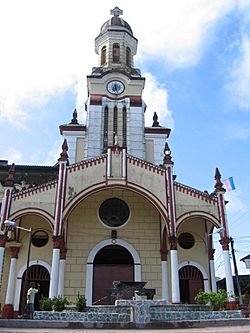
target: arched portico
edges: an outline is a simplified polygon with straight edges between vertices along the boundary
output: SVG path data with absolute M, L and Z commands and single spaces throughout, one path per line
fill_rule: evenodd
M 193 303 L 195 295 L 201 290 L 207 291 L 209 290 L 208 279 L 208 275 L 205 269 L 201 264 L 197 262 L 192 260 L 188 260 L 180 263 L 179 266 L 179 280 L 180 286 L 181 300 L 186 302 L 187 301 Z
M 95 246 L 90 252 L 88 256 L 87 262 L 86 277 L 86 293 L 87 305 L 92 305 L 93 282 L 93 265 L 95 257 L 100 250 L 106 246 L 111 245 L 112 245 L 112 239 L 109 239 L 102 241 Z M 116 239 L 115 245 L 118 245 L 124 247 L 131 255 L 133 259 L 134 263 L 134 280 L 137 281 L 141 281 L 141 263 L 139 255 L 133 246 L 127 242 L 121 239 Z
M 49 225 L 52 231 L 53 229 L 54 221 L 54 217 L 46 211 L 43 210 L 39 208 L 26 208 L 17 211 L 10 216 L 9 219 L 14 221 L 15 220 L 20 219 L 20 218 L 32 215 L 40 217 L 44 219 Z
M 18 272 L 16 280 L 16 284 L 14 302 L 14 312 L 16 312 L 16 314 L 19 310 L 19 307 L 21 298 L 22 280 L 24 274 L 27 268 L 27 265 L 23 265 Z M 51 269 L 50 265 L 46 262 L 42 260 L 34 260 L 29 262 L 29 268 L 36 265 L 39 265 L 43 267 L 48 271 L 48 272 L 50 276 L 51 270 Z
M 131 185 L 128 183 L 125 185 L 123 184 L 105 185 L 101 183 L 84 190 L 76 195 L 66 206 L 63 213 L 64 226 L 75 207 L 83 200 L 84 200 L 90 196 L 102 191 L 113 190 L 125 190 L 134 193 L 138 194 L 150 203 L 156 208 L 165 224 L 167 229 L 167 233 L 169 234 L 169 224 L 167 206 L 167 202 L 165 203 L 161 202 L 155 195 L 142 187 L 135 184 Z
M 182 224 L 190 220 L 190 219 L 199 218 L 200 218 L 211 223 L 211 224 L 217 228 L 220 227 L 220 223 L 218 219 L 218 218 L 213 215 L 203 211 L 189 211 L 191 212 L 187 212 L 178 217 L 177 218 L 177 231 L 181 226 Z

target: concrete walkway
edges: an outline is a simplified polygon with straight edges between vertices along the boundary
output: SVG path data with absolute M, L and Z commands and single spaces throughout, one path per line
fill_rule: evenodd
M 250 333 L 250 319 L 235 319 L 213 320 L 192 321 L 172 322 L 161 322 L 149 323 L 143 326 L 139 326 L 133 323 L 117 324 L 117 323 L 89 322 L 74 322 L 52 321 L 24 320 L 10 320 L 0 319 L 0 333 L 14 332 L 16 333 L 27 332 L 48 333 L 62 331 L 65 333 L 92 332 L 90 333 L 100 332 L 104 330 L 109 333 L 119 331 L 132 333 L 145 331 L 150 332 L 156 332 L 158 333 L 167 331 L 168 333 L 175 332 L 181 333 L 185 331 L 186 333 L 197 332 L 236 332 L 234 333 L 246 332 Z
M 250 333 L 250 324 L 245 326 L 241 326 L 213 327 L 189 329 L 168 329 L 166 332 L 166 329 L 155 330 L 153 329 L 133 330 L 135 329 L 127 330 L 128 329 L 122 330 L 115 330 L 111 329 L 103 331 L 102 329 L 63 329 L 62 332 L 65 333 L 106 333 L 104 332 L 111 333 L 116 333 L 120 332 L 125 333 L 246 333 Z M 58 333 L 58 329 L 43 329 L 45 328 L 35 329 L 34 328 L 30 329 L 4 328 L 0 330 L 1 333 L 27 333 L 25 332 L 32 333 Z

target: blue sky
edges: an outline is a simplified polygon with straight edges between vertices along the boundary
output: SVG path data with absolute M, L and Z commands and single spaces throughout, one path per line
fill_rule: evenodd
M 98 34 L 102 23 L 109 18 L 109 10 L 117 5 L 124 10 L 124 19 L 128 21 L 132 28 L 135 36 L 139 41 L 138 52 L 135 62 L 147 79 L 144 94 L 144 99 L 147 105 L 146 124 L 151 125 L 154 110 L 158 113 L 160 124 L 172 128 L 170 143 L 178 181 L 201 190 L 213 191 L 215 167 L 219 167 L 223 178 L 234 176 L 236 190 L 226 194 L 228 201 L 228 216 L 231 236 L 235 239 L 235 247 L 238 260 L 250 253 L 250 240 L 249 221 L 250 215 L 249 180 L 250 158 L 249 153 L 250 139 L 250 0 L 156 0 L 153 7 L 151 2 L 144 2 L 128 0 L 102 2 L 93 0 L 89 3 L 79 0 L 42 0 L 12 0 L 0 3 L 0 41 L 1 45 L 0 66 L 0 159 L 8 159 L 9 163 L 24 164 L 54 164 L 58 157 L 62 140 L 59 133 L 58 126 L 71 120 L 73 109 L 77 107 L 80 121 L 85 121 L 84 103 L 87 97 L 86 90 L 86 77 L 97 64 L 97 57 L 94 52 L 94 39 Z M 217 275 L 222 277 L 224 273 L 220 249 L 216 258 Z M 240 272 L 249 274 L 242 263 L 238 262 Z M 216 248 L 219 246 L 215 235 Z

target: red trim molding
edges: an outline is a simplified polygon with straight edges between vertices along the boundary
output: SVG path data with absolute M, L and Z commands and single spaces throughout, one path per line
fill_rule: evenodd
M 195 189 L 188 186 L 184 185 L 180 183 L 175 182 L 174 185 L 175 189 L 180 192 L 184 193 L 199 199 L 206 202 L 211 203 L 214 205 L 216 205 L 218 201 L 217 197 L 215 196 L 211 197 L 210 195 L 206 193 Z

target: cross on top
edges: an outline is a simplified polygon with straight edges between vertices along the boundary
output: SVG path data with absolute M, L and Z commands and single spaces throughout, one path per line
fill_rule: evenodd
M 121 15 L 123 15 L 123 10 L 121 10 L 117 5 L 114 9 L 110 10 L 110 14 L 116 17 L 117 17 Z

